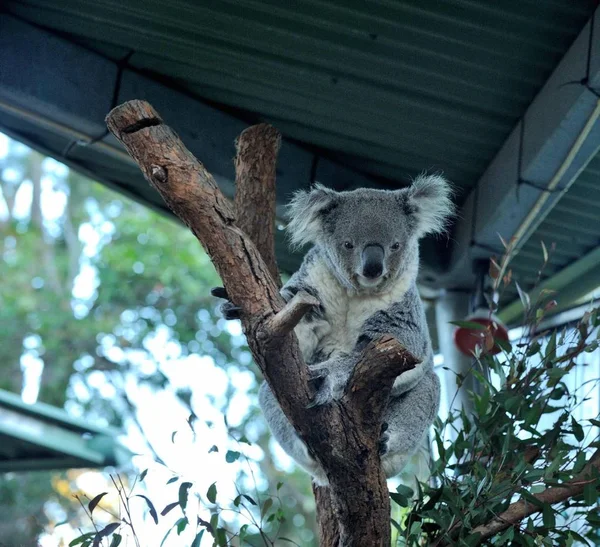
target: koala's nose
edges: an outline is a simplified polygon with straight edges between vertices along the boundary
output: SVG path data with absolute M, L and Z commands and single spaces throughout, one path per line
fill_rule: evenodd
M 382 246 L 373 244 L 365 247 L 362 253 L 362 273 L 364 277 L 371 279 L 375 279 L 382 275 L 383 270 L 384 250 Z

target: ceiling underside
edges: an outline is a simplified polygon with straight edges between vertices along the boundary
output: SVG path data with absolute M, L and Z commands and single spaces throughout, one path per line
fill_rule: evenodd
M 197 97 L 227 106 L 249 121 L 269 120 L 287 137 L 395 186 L 425 169 L 442 170 L 462 190 L 474 185 L 517 121 L 590 16 L 593 1 L 561 2 L 484 2 L 459 0 L 450 2 L 388 1 L 354 3 L 322 1 L 236 0 L 207 2 L 119 0 L 21 0 L 8 3 L 8 11 L 26 20 L 64 33 L 116 61 L 133 51 L 127 65 L 170 80 Z
M 316 180 L 339 189 L 368 185 L 389 188 L 401 187 L 422 170 L 443 171 L 457 188 L 457 203 L 463 207 L 450 238 L 424 242 L 422 282 L 438 289 L 471 286 L 471 259 L 491 255 L 490 247 L 498 247 L 497 231 L 509 238 L 541 193 L 536 188 L 523 186 L 515 196 L 497 184 L 515 184 L 519 171 L 505 168 L 518 157 L 522 175 L 544 187 L 572 143 L 561 140 L 566 127 L 576 135 L 593 105 L 583 91 L 561 88 L 567 81 L 595 75 L 596 61 L 565 62 L 565 55 L 578 45 L 582 52 L 594 50 L 596 42 L 583 35 L 597 2 L 592 0 L 512 1 L 480 2 L 475 0 L 354 2 L 307 0 L 285 3 L 274 0 L 219 0 L 208 3 L 176 1 L 9 0 L 3 4 L 4 43 L 6 75 L 0 72 L 0 130 L 54 156 L 86 174 L 162 211 L 164 206 L 111 136 L 104 135 L 103 117 L 114 104 L 133 98 L 148 98 L 213 174 L 228 195 L 233 195 L 233 139 L 247 124 L 268 120 L 285 136 L 278 167 L 278 204 L 284 203 L 292 191 Z M 527 287 L 535 278 L 541 259 L 540 240 L 558 245 L 543 276 L 552 277 L 598 247 L 600 239 L 597 217 L 600 160 L 594 160 L 579 178 L 568 172 L 571 189 L 563 196 L 557 192 L 542 210 L 544 217 L 512 263 L 515 276 Z M 557 91 L 557 109 L 544 105 L 547 119 L 531 107 L 546 90 Z M 511 146 L 520 118 L 531 111 L 525 144 Z M 299 259 L 289 253 L 281 237 L 277 242 L 280 264 L 292 270 Z M 591 145 L 583 148 L 574 168 L 588 164 Z M 485 210 L 494 206 L 506 209 L 506 216 Z M 97 142 L 83 146 L 74 143 L 95 138 Z M 553 79 L 562 61 L 568 68 Z M 502 170 L 493 166 L 507 155 Z M 513 292 L 505 294 L 506 303 L 517 297 Z M 16 44 L 27 31 L 27 44 Z M 16 83 L 7 81 L 10 67 Z M 475 240 L 480 248 L 468 249 Z

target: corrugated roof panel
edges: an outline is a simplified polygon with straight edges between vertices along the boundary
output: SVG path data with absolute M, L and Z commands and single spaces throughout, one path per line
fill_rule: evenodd
M 532 274 L 532 266 L 540 268 L 543 260 L 541 248 L 541 240 L 550 249 L 555 244 L 555 250 L 551 252 L 548 266 L 543 272 L 541 280 L 549 279 L 553 274 L 574 263 L 582 257 L 600 246 L 600 216 L 598 212 L 600 205 L 600 155 L 599 153 L 579 176 L 562 199 L 555 206 L 511 263 L 514 277 L 522 285 L 525 290 L 529 290 L 536 281 L 536 276 Z M 519 297 L 514 288 L 503 294 L 503 301 L 507 303 Z
M 127 48 L 134 50 L 130 65 L 166 78 L 198 97 L 235 109 L 245 119 L 271 121 L 288 136 L 365 172 L 396 184 L 424 169 L 443 170 L 464 190 L 475 183 L 529 103 L 592 13 L 595 1 L 548 2 L 499 0 L 492 3 L 464 0 L 437 2 L 374 0 L 357 4 L 343 1 L 216 0 L 208 4 L 178 0 L 166 3 L 155 0 L 28 0 L 5 2 L 9 11 L 27 20 L 68 34 L 112 56 Z

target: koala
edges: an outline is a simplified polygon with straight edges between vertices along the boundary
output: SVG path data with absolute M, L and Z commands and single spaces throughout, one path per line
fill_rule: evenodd
M 288 233 L 294 246 L 312 245 L 298 270 L 280 291 L 287 302 L 299 291 L 306 291 L 321 303 L 304 316 L 295 329 L 302 354 L 309 368 L 310 377 L 317 389 L 312 405 L 324 405 L 342 397 L 348 380 L 364 349 L 371 341 L 385 334 L 393 336 L 420 361 L 420 365 L 396 378 L 384 416 L 379 448 L 385 473 L 389 477 L 399 474 L 422 443 L 439 409 L 440 383 L 433 369 L 433 354 L 423 307 L 416 285 L 419 262 L 418 241 L 427 234 L 443 232 L 453 211 L 450 186 L 443 177 L 420 175 L 409 188 L 393 191 L 363 188 L 339 193 L 318 184 L 312 190 L 296 192 L 288 207 Z M 265 381 L 259 391 L 260 406 L 275 438 L 286 452 L 322 486 L 328 483 L 322 467 L 309 455 L 307 448 L 283 413 Z M 227 318 L 236 318 L 240 309 L 227 302 L 222 308 Z

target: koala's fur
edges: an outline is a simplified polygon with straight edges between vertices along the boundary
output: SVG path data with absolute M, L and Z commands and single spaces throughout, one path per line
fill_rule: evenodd
M 297 291 L 304 290 L 317 298 L 322 305 L 307 314 L 295 329 L 303 356 L 309 366 L 311 377 L 321 383 L 313 403 L 324 404 L 343 395 L 348 378 L 363 350 L 370 341 L 384 334 L 391 334 L 421 362 L 416 368 L 399 376 L 396 380 L 384 418 L 384 429 L 380 443 L 383 465 L 387 477 L 398 474 L 421 443 L 438 412 L 440 385 L 434 370 L 431 344 L 423 308 L 416 286 L 419 259 L 418 240 L 426 234 L 442 232 L 452 211 L 449 186 L 442 176 L 419 176 L 410 187 L 396 191 L 362 189 L 346 192 L 336 192 L 319 185 L 309 192 L 298 192 L 289 206 L 289 233 L 295 245 L 313 244 L 300 268 L 280 291 L 287 302 Z M 276 440 L 295 461 L 313 476 L 317 484 L 327 484 L 323 470 L 309 455 L 307 449 L 281 410 L 268 385 L 263 383 L 259 396 L 261 408 Z M 382 273 L 376 280 L 362 276 L 365 245 L 376 245 L 383 248 Z

